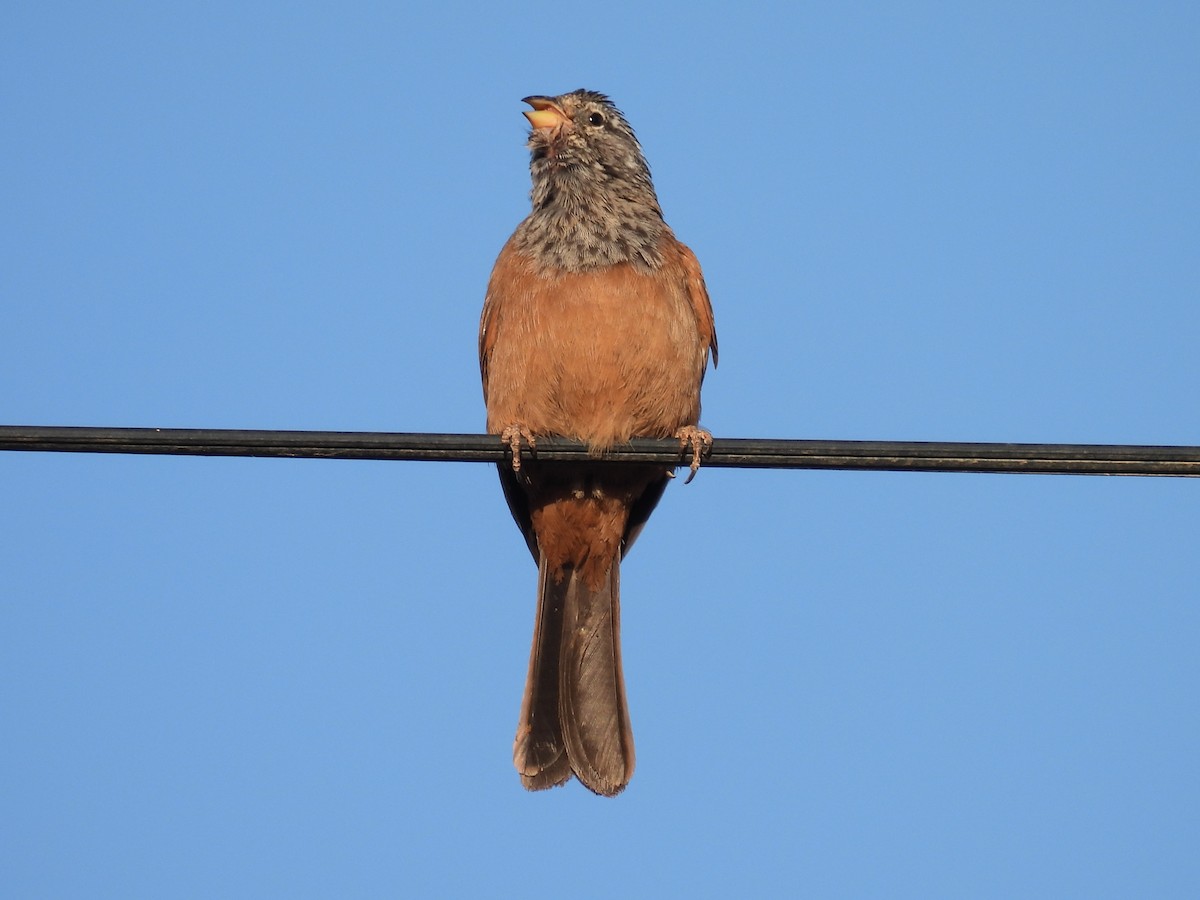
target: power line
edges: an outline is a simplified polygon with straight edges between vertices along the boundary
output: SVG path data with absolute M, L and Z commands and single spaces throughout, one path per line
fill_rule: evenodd
M 707 467 L 1119 475 L 1200 476 L 1200 446 L 1174 446 L 1031 444 L 932 442 L 786 440 L 717 438 L 702 463 Z M 496 435 L 455 434 L 25 426 L 0 426 L 0 450 L 25 451 L 294 458 L 501 462 L 509 458 L 509 450 Z M 604 459 L 613 462 L 656 462 L 686 465 L 691 457 L 675 440 L 634 439 L 630 444 L 613 448 Z M 570 439 L 539 437 L 535 456 L 523 451 L 523 457 L 547 461 L 577 461 L 588 458 L 586 447 Z

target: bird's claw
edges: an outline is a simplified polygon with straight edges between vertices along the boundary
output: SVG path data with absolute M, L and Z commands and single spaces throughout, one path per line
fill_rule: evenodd
M 530 451 L 534 451 L 536 447 L 536 441 L 534 435 L 522 425 L 514 423 L 504 428 L 500 434 L 500 438 L 510 449 L 512 456 L 512 466 L 514 473 L 519 473 L 521 468 L 521 458 L 522 440 L 527 445 Z
M 679 439 L 682 450 L 690 448 L 692 456 L 690 466 L 690 473 L 684 484 L 691 482 L 700 468 L 702 456 L 708 453 L 713 443 L 713 438 L 710 432 L 697 426 L 688 425 L 679 429 L 674 435 Z

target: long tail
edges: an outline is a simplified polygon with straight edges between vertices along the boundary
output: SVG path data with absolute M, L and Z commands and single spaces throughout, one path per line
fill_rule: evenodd
M 619 620 L 619 561 L 615 559 L 599 586 L 591 587 L 580 572 L 568 567 L 557 582 L 544 561 L 539 566 L 537 619 L 513 759 L 525 787 L 534 791 L 559 785 L 575 774 L 586 787 L 599 795 L 614 796 L 628 784 L 634 770 L 635 758 L 621 663 Z

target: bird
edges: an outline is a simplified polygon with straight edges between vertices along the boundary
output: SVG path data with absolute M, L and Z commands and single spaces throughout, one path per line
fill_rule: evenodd
M 699 427 L 701 385 L 710 358 L 717 365 L 717 341 L 710 297 L 696 255 L 667 227 L 638 138 L 620 110 L 602 93 L 581 88 L 565 94 L 527 96 L 532 209 L 502 248 L 488 281 L 479 331 L 479 353 L 488 432 L 502 436 L 513 456 L 498 466 L 503 493 L 538 567 L 536 622 L 514 749 L 514 763 L 525 789 L 539 790 L 564 784 L 574 776 L 595 795 L 615 796 L 628 785 L 636 763 L 620 649 L 620 564 L 675 473 L 670 464 L 605 464 L 598 457 L 633 438 L 676 438 L 691 450 L 693 476 L 712 435 Z M 537 461 L 536 441 L 546 435 L 584 441 L 590 454 L 583 462 Z M 522 465 L 522 444 L 532 452 Z

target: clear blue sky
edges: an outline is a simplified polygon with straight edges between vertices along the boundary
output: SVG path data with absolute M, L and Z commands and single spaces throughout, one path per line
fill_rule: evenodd
M 1194 897 L 1200 894 L 1200 484 L 1189 480 L 714 470 L 672 488 L 625 566 L 623 622 L 639 770 L 615 802 L 573 786 L 536 796 L 521 790 L 510 756 L 533 619 L 534 569 L 488 465 L 7 454 L 0 455 L 0 883 L 17 898 L 501 896 Z M 529 203 L 521 96 L 587 87 L 611 93 L 641 136 L 668 220 L 704 264 L 717 316 L 722 366 L 705 384 L 705 425 L 722 437 L 1200 444 L 1200 8 L 1193 3 L 825 4 L 732 12 L 723 4 L 481 4 L 7 3 L 0 38 L 0 423 L 20 424 L 479 432 L 484 421 L 474 342 L 490 264 Z

